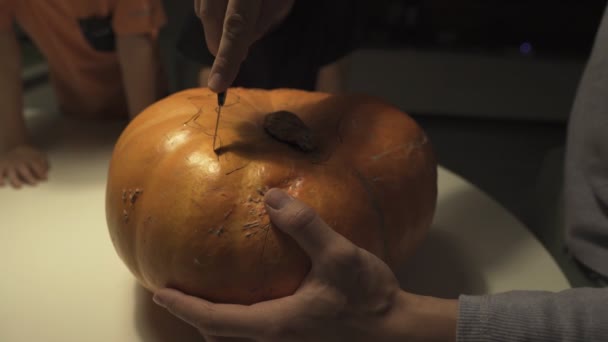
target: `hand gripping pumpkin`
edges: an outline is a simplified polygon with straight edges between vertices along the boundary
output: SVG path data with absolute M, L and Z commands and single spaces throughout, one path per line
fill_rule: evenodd
M 167 286 L 216 302 L 248 304 L 289 295 L 295 291 L 311 267 L 310 259 L 289 236 L 272 226 L 264 209 L 263 195 L 268 188 L 278 187 L 313 207 L 328 224 L 355 244 L 375 254 L 394 268 L 422 241 L 430 225 L 436 202 L 436 164 L 428 138 L 411 118 L 397 109 L 369 96 L 336 95 L 292 90 L 259 90 L 235 88 L 230 90 L 222 111 L 215 152 L 212 145 L 217 111 L 217 95 L 206 89 L 189 90 L 175 94 L 152 105 L 130 123 L 118 140 L 112 156 L 107 184 L 106 213 L 111 238 L 120 257 L 143 286 L 151 290 Z

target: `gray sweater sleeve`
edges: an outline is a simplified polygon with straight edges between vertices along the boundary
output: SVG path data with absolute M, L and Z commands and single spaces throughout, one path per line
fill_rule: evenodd
M 606 204 L 608 200 L 608 84 L 608 7 L 597 33 L 595 44 L 578 92 L 569 127 L 568 148 L 566 167 L 566 185 L 568 244 L 571 251 L 579 260 L 596 271 L 608 275 L 608 213 Z M 479 296 L 461 296 L 457 334 L 459 342 L 496 341 L 514 342 L 525 341 L 538 341 L 563 342 L 567 341 L 608 342 L 608 289 L 579 288 L 556 293 L 536 291 L 516 291 L 493 295 Z
M 514 291 L 494 295 L 474 296 L 460 295 L 457 342 L 475 342 L 479 341 L 490 342 L 496 341 L 507 342 L 536 341 L 560 342 L 573 341 L 596 342 L 608 342 L 608 288 L 580 288 L 567 290 L 557 293 L 538 291 Z

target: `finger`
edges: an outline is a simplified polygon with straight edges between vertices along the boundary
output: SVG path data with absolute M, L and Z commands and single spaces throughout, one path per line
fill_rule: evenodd
M 0 166 L 0 187 L 3 187 L 5 184 L 5 177 L 7 177 L 7 171 L 5 167 Z
M 42 161 L 32 161 L 29 166 L 34 176 L 38 179 L 43 180 L 47 178 L 47 170 L 45 166 Z
M 200 0 L 195 3 L 196 8 L 196 12 L 203 25 L 206 43 L 208 49 L 215 57 L 217 54 L 222 36 L 224 20 L 228 4 L 228 0 Z
M 40 162 L 43 166 L 45 170 L 45 174 L 48 174 L 48 172 L 50 169 L 50 164 L 47 157 L 41 157 Z
M 187 295 L 175 290 L 169 289 L 164 289 L 155 293 L 154 300 L 157 304 L 165 308 L 174 315 L 195 327 L 205 336 L 238 337 L 254 338 L 260 335 L 262 328 L 268 325 L 268 320 L 265 314 L 256 309 L 252 306 L 248 306 L 228 304 L 214 304 L 199 298 Z
M 277 189 L 271 189 L 265 195 L 266 209 L 272 222 L 280 229 L 284 231 L 294 238 L 297 242 L 313 260 L 318 258 L 328 250 L 330 246 L 336 246 L 348 242 L 347 240 L 328 226 L 318 215 L 314 210 L 302 202 L 290 196 L 284 191 Z
M 27 164 L 24 163 L 17 166 L 18 173 L 21 179 L 26 183 L 30 185 L 35 185 L 37 182 L 36 178 L 35 178 Z
M 7 172 L 7 175 L 9 180 L 11 184 L 14 188 L 19 188 L 22 186 L 22 182 L 21 182 L 17 173 L 17 170 L 13 168 L 9 168 Z
M 226 12 L 226 16 L 224 20 L 222 36 L 216 58 L 213 65 L 209 82 L 209 87 L 212 91 L 219 92 L 225 91 L 235 79 L 241 64 L 245 58 L 249 48 L 253 42 L 255 34 L 256 24 L 259 17 L 261 4 L 262 0 L 230 0 Z

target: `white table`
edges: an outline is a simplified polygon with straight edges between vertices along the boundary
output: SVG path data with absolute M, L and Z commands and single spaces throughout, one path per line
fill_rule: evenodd
M 48 129 L 50 122 L 33 124 L 35 131 L 45 133 L 42 140 L 48 148 L 52 165 L 49 181 L 42 185 L 17 191 L 7 188 L 0 189 L 0 342 L 60 342 L 201 341 L 196 331 L 159 309 L 152 303 L 150 294 L 140 288 L 115 253 L 106 228 L 104 202 L 106 173 L 113 143 L 121 130 L 121 123 L 81 123 L 51 118 L 53 130 Z M 502 207 L 471 184 L 441 167 L 439 177 L 439 196 L 436 218 L 428 239 L 400 275 L 404 288 L 423 294 L 454 297 L 461 293 L 492 293 L 516 289 L 560 290 L 570 287 L 567 280 L 548 253 L 527 229 Z

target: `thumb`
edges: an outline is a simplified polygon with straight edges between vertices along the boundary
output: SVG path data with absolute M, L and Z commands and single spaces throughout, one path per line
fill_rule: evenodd
M 311 207 L 296 199 L 290 196 L 284 191 L 277 189 L 271 189 L 265 195 L 266 209 L 273 224 L 278 228 L 291 236 L 304 250 L 313 260 L 318 258 L 331 246 L 344 239 L 344 238 L 328 226 Z

